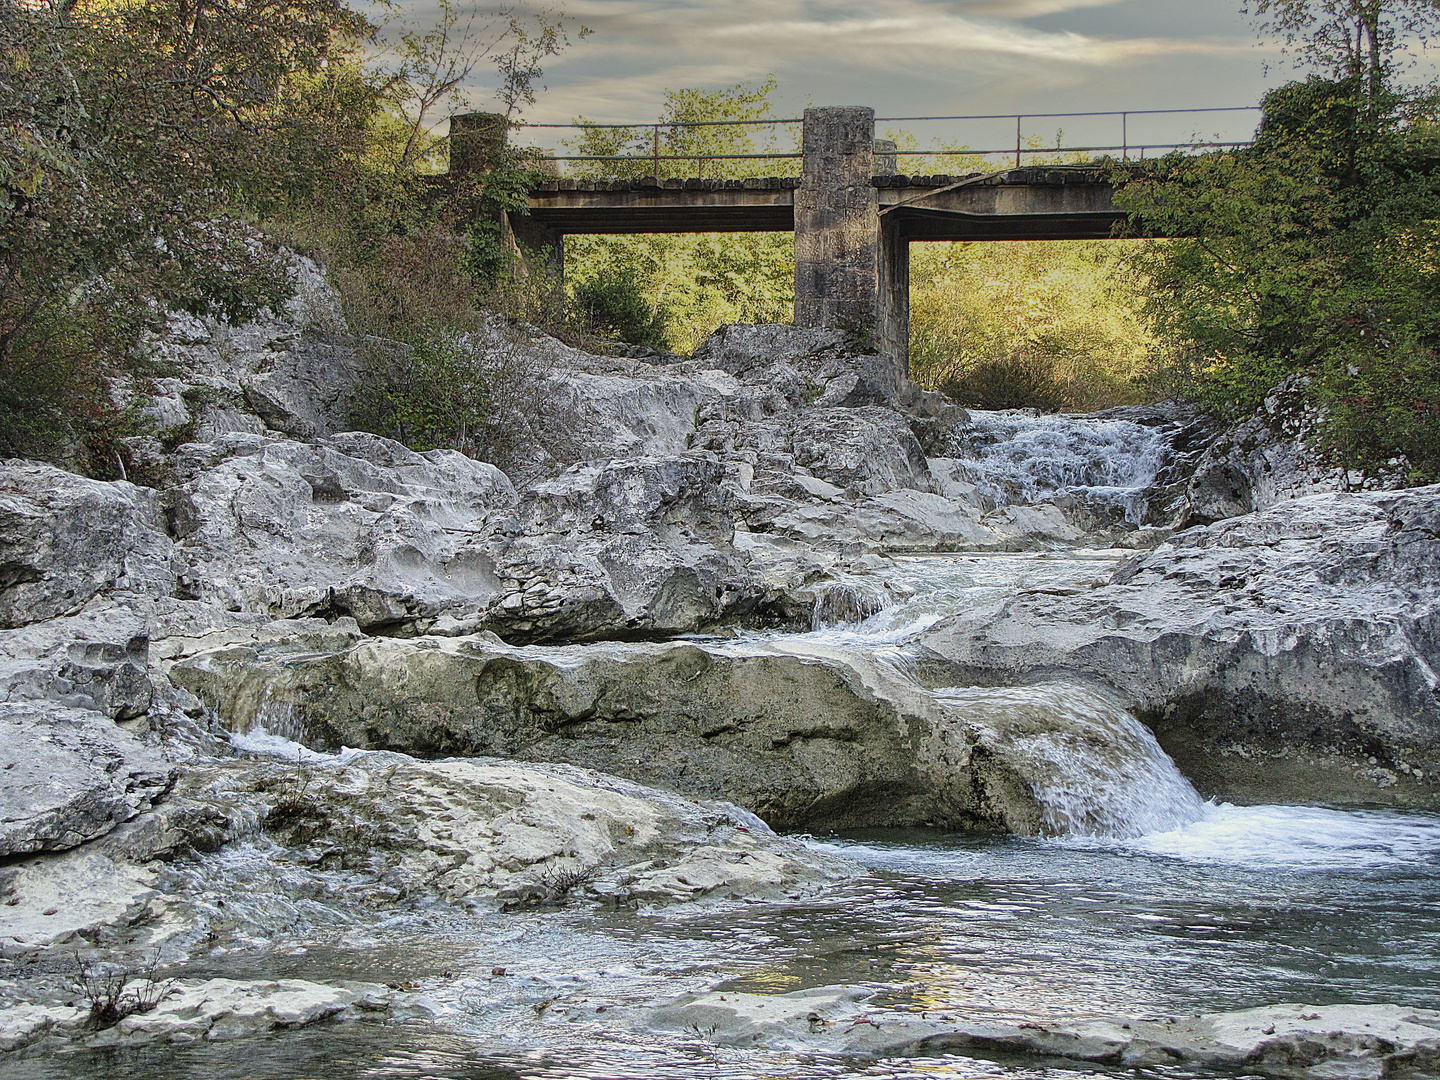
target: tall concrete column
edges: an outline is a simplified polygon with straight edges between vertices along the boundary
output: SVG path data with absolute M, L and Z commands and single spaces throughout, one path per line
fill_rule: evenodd
M 876 344 L 880 351 L 893 357 L 902 374 L 908 375 L 909 324 L 910 310 L 910 261 L 909 242 L 892 215 L 883 215 L 878 219 L 879 251 Z
M 801 327 L 841 328 L 871 340 L 876 336 L 879 281 L 878 193 L 872 182 L 875 160 L 873 109 L 857 107 L 807 108 L 804 113 L 802 142 L 803 162 L 802 183 L 795 196 L 795 323 Z

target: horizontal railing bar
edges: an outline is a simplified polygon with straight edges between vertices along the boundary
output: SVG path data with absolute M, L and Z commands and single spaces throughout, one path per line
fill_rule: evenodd
M 1191 147 L 1240 147 L 1253 145 L 1253 141 L 1222 142 L 1218 141 L 1202 141 L 1200 142 L 1161 144 L 1119 144 L 1108 146 L 1090 146 L 1023 148 L 1018 151 L 1013 147 L 990 150 L 924 150 L 885 152 L 875 156 L 916 156 L 920 157 L 943 156 L 981 156 L 999 154 L 1013 155 L 1017 153 L 1032 154 L 1066 153 L 1123 150 L 1177 149 Z
M 632 156 L 580 156 L 562 155 L 539 157 L 540 161 L 624 162 L 685 161 L 800 159 L 804 156 L 799 153 L 777 153 L 771 154 L 711 155 L 701 154 L 679 155 L 662 155 L 657 159 L 654 155 Z M 1252 145 L 1252 142 L 1195 142 L 1197 143 L 1141 144 L 1047 148 L 1023 148 L 1018 152 L 1023 155 L 1129 150 L 1133 151 L 1206 147 L 1240 147 Z M 893 154 L 882 153 L 875 156 L 918 157 L 1012 155 L 1018 153 L 1013 147 L 992 150 L 916 151 L 897 151 Z
M 987 120 L 1009 120 L 1186 114 L 1249 111 L 1261 111 L 1261 105 L 1248 106 L 1070 112 L 898 117 L 876 117 L 876 123 Z M 571 123 L 567 124 L 518 122 L 515 126 L 520 128 L 585 130 L 590 129 L 651 129 L 685 127 L 762 126 L 803 123 L 802 117 L 758 120 L 681 121 L 626 123 Z
M 604 123 L 574 123 L 570 124 L 518 123 L 517 127 L 525 128 L 574 129 L 633 129 L 640 128 L 651 129 L 677 127 L 761 126 L 804 123 L 802 118 L 787 118 L 768 120 L 693 121 L 654 122 L 626 124 Z
M 1030 114 L 998 114 L 954 116 L 877 117 L 875 123 L 974 120 L 1002 120 L 1126 116 L 1247 111 L 1260 111 L 1261 105 L 1228 107 L 1210 107 L 1187 109 L 1122 110 L 1087 112 L 1065 112 Z
M 632 161 L 639 162 L 670 161 L 684 161 L 800 159 L 804 156 L 799 153 L 778 153 L 774 154 L 743 154 L 721 155 L 700 154 L 674 155 L 614 156 L 581 156 L 561 155 L 541 157 L 537 160 L 546 161 Z

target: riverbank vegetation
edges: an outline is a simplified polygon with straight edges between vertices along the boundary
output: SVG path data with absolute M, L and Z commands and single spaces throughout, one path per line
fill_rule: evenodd
M 340 288 L 351 329 L 415 343 L 482 318 L 486 300 L 507 288 L 504 246 L 493 225 L 498 210 L 522 206 L 532 171 L 523 155 L 501 155 L 494 169 L 456 184 L 437 183 L 447 146 L 430 131 L 437 113 L 481 64 L 498 69 L 500 107 L 512 115 L 533 99 L 544 60 L 566 47 L 572 26 L 559 11 L 475 10 L 444 0 L 433 29 L 397 23 L 382 28 L 343 0 L 214 0 L 200 7 L 177 0 L 0 0 L 0 288 L 0 454 L 64 460 L 101 476 L 125 472 L 122 438 L 146 431 L 124 388 L 160 374 L 145 347 L 172 311 L 242 321 L 292 295 L 291 249 L 319 256 Z
M 443 0 L 435 26 L 377 25 L 342 0 L 217 0 L 202 18 L 180 0 L 0 2 L 0 367 L 0 453 L 68 460 L 102 476 L 125 472 L 123 437 L 146 431 L 132 388 L 160 373 L 144 348 L 172 311 L 239 321 L 290 296 L 292 250 L 322 261 L 356 339 L 399 342 L 374 351 L 361 422 L 422 445 L 466 445 L 499 423 L 503 395 L 484 385 L 432 395 L 434 379 L 452 379 L 458 344 L 499 312 L 596 348 L 606 339 L 686 353 L 724 322 L 787 322 L 793 305 L 793 246 L 787 234 L 568 238 L 565 282 L 517 259 L 500 212 L 521 210 L 540 160 L 471 132 L 485 167 L 447 175 L 451 146 L 437 122 L 480 68 L 495 68 L 501 134 L 535 96 L 543 63 L 585 32 L 558 11 L 488 13 Z M 912 376 L 970 406 L 1086 410 L 1166 396 L 1186 397 L 1228 420 L 1248 415 L 1282 378 L 1301 385 L 1319 449 L 1349 469 L 1402 471 L 1412 482 L 1440 478 L 1440 99 L 1432 87 L 1404 83 L 1414 46 L 1440 25 L 1438 9 L 1417 0 L 1263 0 L 1254 7 L 1265 31 L 1287 38 L 1309 75 L 1269 93 L 1253 148 L 1112 165 L 1135 243 L 917 244 L 912 248 Z M 799 126 L 778 123 L 773 80 L 667 91 L 658 129 L 590 128 L 563 150 L 588 157 L 661 155 L 660 175 L 758 176 L 794 171 L 795 160 L 772 155 L 795 152 Z M 985 163 L 952 156 L 932 159 L 906 131 L 891 131 L 907 168 L 976 169 Z M 650 174 L 654 163 L 575 162 L 577 175 Z M 713 120 L 760 122 L 755 126 L 692 126 Z
M 1247 417 L 1282 378 L 1296 379 L 1311 413 L 1316 447 L 1336 465 L 1366 473 L 1385 472 L 1416 482 L 1440 480 L 1440 98 L 1434 85 L 1404 86 L 1414 49 L 1440 25 L 1440 11 L 1430 4 L 1400 0 L 1268 0 L 1255 6 L 1266 29 L 1284 35 L 1312 74 L 1268 93 L 1255 145 L 1238 153 L 1171 157 L 1149 167 L 1121 167 L 1119 201 L 1131 212 L 1135 232 L 1177 238 L 1145 249 L 1136 263 L 1147 283 L 1146 313 L 1182 390 L 1223 418 Z

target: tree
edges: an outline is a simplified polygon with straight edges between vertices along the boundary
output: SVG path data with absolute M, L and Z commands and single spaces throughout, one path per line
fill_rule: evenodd
M 1430 16 L 1417 4 L 1266 4 L 1262 10 L 1289 19 L 1316 61 L 1331 57 L 1341 78 L 1311 77 L 1267 93 L 1255 144 L 1239 152 L 1188 157 L 1176 155 L 1148 168 L 1132 164 L 1116 172 L 1123 185 L 1117 197 L 1141 233 L 1173 237 L 1138 260 L 1152 283 L 1148 310 L 1155 329 L 1194 374 L 1193 394 L 1223 416 L 1246 416 L 1281 379 L 1298 375 L 1317 421 L 1314 444 L 1336 464 L 1365 471 L 1401 469 L 1415 482 L 1440 476 L 1440 264 L 1434 243 L 1440 199 L 1440 145 L 1436 98 L 1421 91 L 1402 92 L 1394 86 L 1394 56 L 1402 44 L 1399 32 Z M 1342 16 L 1364 17 L 1348 25 Z
M 1373 108 L 1381 102 L 1395 75 L 1403 43 L 1412 42 L 1424 46 L 1440 22 L 1440 6 L 1433 0 L 1254 0 L 1253 13 L 1260 31 L 1280 36 L 1308 64 L 1333 79 L 1363 87 L 1366 105 Z
M 109 409 L 103 386 L 109 372 L 134 366 L 138 337 L 170 308 L 238 320 L 289 295 L 288 268 L 278 248 L 233 212 L 249 199 L 262 202 L 301 177 L 315 174 L 344 138 L 313 139 L 316 110 L 299 96 L 329 82 L 328 67 L 366 40 L 373 28 L 339 0 L 159 0 L 143 3 L 0 1 L 0 170 L 0 452 L 38 452 L 74 431 L 84 412 Z
M 652 311 L 666 317 L 652 325 L 647 343 L 658 344 L 656 330 L 670 347 L 688 351 L 724 322 L 788 322 L 793 315 L 793 240 L 789 234 L 586 236 L 567 239 L 567 273 L 574 296 L 582 300 L 596 290 L 606 295 L 610 279 L 636 284 Z M 710 155 L 782 152 L 779 129 L 732 122 L 777 120 L 769 98 L 777 86 L 773 75 L 762 82 L 745 82 L 718 89 L 689 88 L 667 91 L 659 123 L 665 125 L 659 137 L 661 156 L 695 155 L 695 159 L 660 162 L 661 177 L 695 176 L 699 160 Z M 638 162 L 576 162 L 575 174 L 593 177 L 653 175 L 654 129 L 591 127 L 569 145 L 570 152 L 584 156 L 636 155 L 647 159 Z M 704 174 L 717 179 L 772 175 L 793 164 L 784 158 L 706 161 Z M 717 127 L 685 125 L 723 120 Z

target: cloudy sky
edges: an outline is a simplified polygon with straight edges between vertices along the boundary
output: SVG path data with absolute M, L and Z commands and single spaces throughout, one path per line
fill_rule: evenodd
M 1286 75 L 1285 69 L 1263 70 L 1275 53 L 1259 46 L 1238 0 L 567 0 L 569 14 L 594 32 L 546 66 L 546 91 L 527 115 L 531 121 L 565 122 L 582 113 L 592 120 L 641 121 L 657 117 L 665 88 L 716 87 L 777 76 L 776 108 L 794 116 L 808 104 L 872 105 L 881 116 L 1184 108 L 1254 104 L 1265 87 Z M 1242 116 L 1195 116 L 1135 123 L 1131 141 L 1176 141 L 1197 135 L 1248 136 L 1253 118 Z M 1014 142 L 1013 123 L 954 130 L 905 125 L 924 138 L 935 134 L 973 144 Z M 1077 120 L 1035 122 L 1036 133 L 1051 139 L 1063 125 L 1067 142 L 1102 139 L 1104 132 Z M 489 88 L 475 87 L 474 106 L 485 108 Z M 424 0 L 417 0 L 416 16 L 424 18 Z

